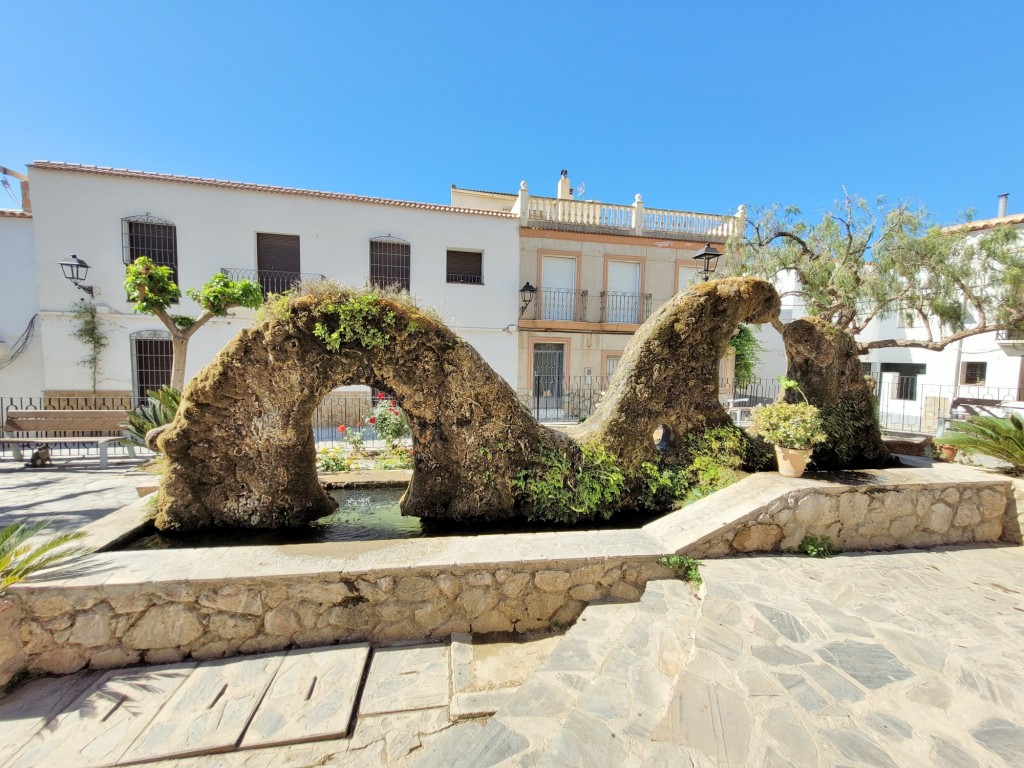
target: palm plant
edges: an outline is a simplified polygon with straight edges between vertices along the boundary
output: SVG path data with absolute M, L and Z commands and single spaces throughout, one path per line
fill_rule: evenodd
M 48 567 L 58 562 L 80 556 L 91 550 L 82 546 L 66 546 L 85 537 L 85 531 L 77 531 L 58 534 L 36 545 L 27 542 L 49 524 L 48 519 L 31 523 L 15 523 L 0 529 L 0 597 L 8 587 L 35 572 Z
M 171 422 L 175 416 L 181 400 L 181 392 L 169 386 L 164 386 L 159 390 L 153 390 L 147 391 L 148 400 L 129 412 L 127 416 L 127 423 L 121 425 L 125 430 L 126 437 L 133 443 L 141 446 L 145 445 L 145 437 L 150 430 Z
M 942 437 L 935 440 L 935 444 L 953 446 L 966 453 L 976 453 L 996 458 L 1011 464 L 1016 475 L 1024 473 L 1024 420 L 1012 413 L 1008 418 L 986 417 L 977 417 L 965 422 L 953 422 L 949 424 L 949 430 Z

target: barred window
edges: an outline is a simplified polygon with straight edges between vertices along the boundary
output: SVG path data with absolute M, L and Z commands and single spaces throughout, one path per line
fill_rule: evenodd
M 961 380 L 961 384 L 972 385 L 984 385 L 986 380 L 987 366 L 987 362 L 965 362 L 962 367 Z
M 171 383 L 171 376 L 173 352 L 170 334 L 164 331 L 142 331 L 131 334 L 133 373 L 133 393 L 138 402 L 147 397 L 147 391 L 156 390 Z
M 410 269 L 411 246 L 409 242 L 390 236 L 370 239 L 370 285 L 380 288 L 410 291 Z
M 447 283 L 453 283 L 482 284 L 482 252 L 447 250 L 446 263 Z
M 141 256 L 149 257 L 155 264 L 168 267 L 172 270 L 174 283 L 179 283 L 177 253 L 176 228 L 173 223 L 147 214 L 140 216 L 133 216 L 122 219 L 123 260 L 126 265 L 132 263 Z

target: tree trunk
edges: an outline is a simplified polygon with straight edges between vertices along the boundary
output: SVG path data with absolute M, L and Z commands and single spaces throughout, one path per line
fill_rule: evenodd
M 185 367 L 189 338 L 178 333 L 172 333 L 172 365 L 170 386 L 179 392 L 184 391 L 185 377 Z
M 806 317 L 786 324 L 783 336 L 788 362 L 787 377 L 796 380 L 809 402 L 820 408 L 829 440 L 814 448 L 813 461 L 818 470 L 879 467 L 890 463 L 891 457 L 881 438 L 876 403 L 859 358 L 857 345 L 852 336 L 833 325 L 818 318 Z M 786 393 L 786 399 L 792 402 L 803 401 L 799 394 L 791 390 Z

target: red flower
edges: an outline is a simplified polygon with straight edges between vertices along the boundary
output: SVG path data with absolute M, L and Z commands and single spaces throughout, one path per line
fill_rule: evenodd
M 338 433 L 343 433 L 346 431 L 347 427 L 344 425 L 339 425 L 337 429 Z
M 375 417 L 371 417 L 368 422 L 372 425 L 376 424 L 376 419 Z
M 398 415 L 398 411 L 392 408 L 389 408 L 389 412 L 394 415 Z

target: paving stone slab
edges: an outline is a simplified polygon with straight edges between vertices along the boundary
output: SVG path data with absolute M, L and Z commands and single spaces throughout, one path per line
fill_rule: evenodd
M 0 766 L 5 764 L 52 718 L 60 713 L 86 690 L 95 686 L 102 673 L 96 672 L 63 677 L 31 680 L 0 700 Z
M 370 667 L 359 708 L 360 714 L 382 714 L 447 706 L 449 702 L 449 654 L 447 645 L 428 645 L 387 648 L 373 651 Z
M 67 768 L 92 768 L 116 763 L 167 702 L 168 698 L 187 680 L 197 663 L 185 663 L 144 669 L 117 670 L 106 673 L 89 689 L 39 731 L 9 764 L 9 768 L 37 768 L 44 766 Z
M 256 748 L 343 737 L 347 734 L 354 712 L 360 684 L 370 653 L 369 644 L 364 643 L 344 646 L 290 651 L 285 657 L 243 737 L 240 748 Z
M 121 764 L 177 758 L 228 751 L 236 748 L 283 660 L 284 654 L 275 653 L 205 663 L 197 667 L 188 678 L 174 693 L 122 757 Z

